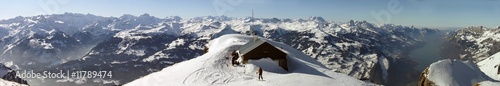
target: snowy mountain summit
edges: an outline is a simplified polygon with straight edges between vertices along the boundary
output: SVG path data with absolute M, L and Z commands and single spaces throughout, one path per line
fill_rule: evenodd
M 271 44 L 287 54 L 288 71 L 284 70 L 276 63 L 270 59 L 265 58 L 257 60 L 250 60 L 247 64 L 243 64 L 236 66 L 231 65 L 230 55 L 232 51 L 236 50 L 248 42 L 255 40 L 253 37 L 239 34 L 231 34 L 227 35 L 224 35 L 218 38 L 211 40 L 208 45 L 209 49 L 207 53 L 193 59 L 186 61 L 167 67 L 160 71 L 158 71 L 126 84 L 124 86 L 156 86 L 171 85 L 176 86 L 189 85 L 196 86 L 219 85 L 260 85 L 283 86 L 321 86 L 342 85 L 340 86 L 351 85 L 359 86 L 362 85 L 374 85 L 374 84 L 362 81 L 344 74 L 337 73 L 327 68 L 319 62 L 307 55 L 285 44 L 278 42 L 262 38 L 260 38 Z M 258 81 L 256 72 L 259 67 L 262 67 L 264 81 Z

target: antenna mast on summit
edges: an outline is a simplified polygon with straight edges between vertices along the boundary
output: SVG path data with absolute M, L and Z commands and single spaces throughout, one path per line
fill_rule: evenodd
M 253 37 L 254 41 L 258 40 L 257 39 L 257 37 L 256 37 L 254 32 L 252 28 L 252 27 L 254 24 L 255 19 L 254 18 L 254 12 L 252 8 L 252 16 L 251 21 L 252 19 L 250 27 L 250 31 Z
M 251 25 L 253 25 L 255 20 L 254 19 L 254 12 L 252 8 L 252 14 L 251 21 Z

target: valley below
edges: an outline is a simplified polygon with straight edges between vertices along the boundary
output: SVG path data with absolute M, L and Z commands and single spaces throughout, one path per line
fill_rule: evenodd
M 441 47 L 444 41 L 445 34 L 448 33 L 445 31 L 441 31 L 436 33 L 425 35 L 427 36 L 418 37 L 423 43 L 417 47 L 413 49 L 408 49 L 408 53 L 402 56 L 402 60 L 400 60 L 391 65 L 392 68 L 389 69 L 389 73 L 394 75 L 390 75 L 389 80 L 387 85 L 392 86 L 413 86 L 417 85 L 418 78 L 420 77 L 420 73 L 432 63 L 442 59 L 446 59 L 441 57 Z

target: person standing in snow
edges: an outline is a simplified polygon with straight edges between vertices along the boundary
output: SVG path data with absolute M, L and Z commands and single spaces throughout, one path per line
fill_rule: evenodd
M 262 69 L 263 68 L 259 67 L 258 72 L 257 72 L 259 76 L 258 75 L 259 80 L 263 80 L 262 73 Z
M 237 54 L 236 50 L 232 52 L 231 55 L 232 57 L 231 62 L 233 66 L 238 65 L 240 64 L 236 61 L 239 57 L 238 56 L 238 52 Z

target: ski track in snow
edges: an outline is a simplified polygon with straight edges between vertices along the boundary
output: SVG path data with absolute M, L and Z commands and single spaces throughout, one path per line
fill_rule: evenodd
M 250 76 L 244 75 L 238 72 L 228 72 L 231 71 L 236 71 L 238 70 L 234 67 L 230 67 L 229 53 L 230 49 L 228 48 L 222 48 L 223 50 L 218 51 L 211 58 L 217 58 L 215 59 L 203 59 L 202 62 L 204 62 L 202 67 L 188 75 L 183 81 L 183 84 L 191 83 L 210 82 L 210 85 L 222 84 L 232 82 L 230 81 L 234 81 L 235 78 L 243 78 L 240 76 L 252 77 Z M 222 46 L 228 44 L 227 42 L 222 44 Z M 199 77 L 204 77 L 203 79 L 199 79 Z

